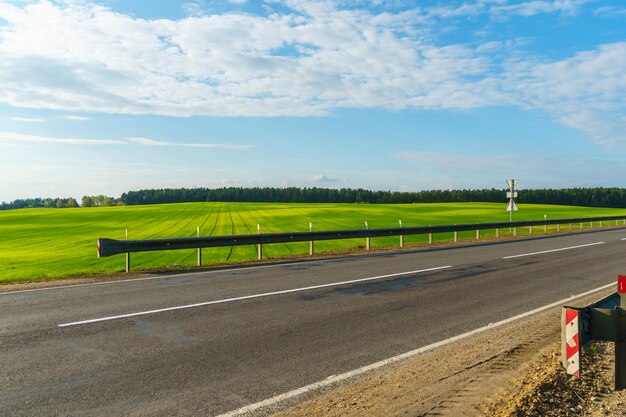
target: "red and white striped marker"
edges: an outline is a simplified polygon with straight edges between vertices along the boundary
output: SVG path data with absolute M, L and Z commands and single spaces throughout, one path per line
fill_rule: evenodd
M 620 294 L 626 294 L 626 275 L 619 275 L 618 278 L 618 286 L 617 293 Z
M 566 364 L 566 373 L 580 378 L 580 345 L 579 322 L 579 312 L 578 310 L 566 308 L 565 311 L 565 342 Z

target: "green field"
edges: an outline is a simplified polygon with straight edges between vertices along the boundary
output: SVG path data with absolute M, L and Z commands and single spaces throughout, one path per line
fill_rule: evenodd
M 396 227 L 400 218 L 405 226 L 454 224 L 508 220 L 505 203 L 460 203 L 395 205 L 232 203 L 183 203 L 158 205 L 62 209 L 19 209 L 0 212 L 0 282 L 9 282 L 123 271 L 124 255 L 98 259 L 96 255 L 96 238 L 124 239 L 127 228 L 131 239 L 141 239 L 195 236 L 198 225 L 203 236 L 209 236 L 256 233 L 258 223 L 264 233 L 287 231 L 308 231 L 310 221 L 315 230 L 328 230 L 364 228 L 364 221 L 368 222 L 370 228 Z M 539 220 L 547 214 L 549 219 L 626 214 L 626 210 L 542 205 L 520 205 L 520 210 L 514 214 L 514 220 Z M 132 270 L 171 267 L 192 267 L 196 261 L 194 250 L 132 254 Z M 251 245 L 231 248 L 203 249 L 203 260 L 205 264 L 246 261 L 256 259 L 256 248 Z M 264 246 L 264 257 L 272 258 L 308 253 L 308 243 L 268 245 Z M 363 239 L 316 242 L 316 253 L 364 247 Z M 372 247 L 397 245 L 398 238 L 372 238 Z M 426 242 L 427 236 L 410 236 L 405 239 L 406 244 Z M 435 235 L 435 241 L 451 239 L 451 235 Z M 470 240 L 475 234 L 468 232 L 459 237 Z M 481 236 L 492 236 L 494 231 L 484 231 Z

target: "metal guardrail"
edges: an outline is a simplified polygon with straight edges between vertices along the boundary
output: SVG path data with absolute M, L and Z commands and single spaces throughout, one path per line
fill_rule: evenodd
M 581 377 L 581 363 L 582 347 L 592 340 L 615 342 L 615 389 L 626 389 L 626 276 L 619 276 L 617 292 L 585 307 L 575 307 L 563 306 L 562 311 L 561 327 L 562 331 L 562 364 L 566 369 L 567 373 L 576 377 Z
M 606 216 L 602 217 L 559 219 L 480 223 L 451 225 L 365 229 L 324 231 L 246 234 L 240 235 L 138 240 L 117 240 L 105 238 L 98 239 L 97 246 L 98 257 L 106 257 L 122 253 L 126 253 L 126 271 L 130 269 L 129 253 L 137 252 L 188 249 L 197 249 L 199 265 L 201 261 L 201 248 L 218 247 L 227 247 L 245 245 L 257 245 L 259 260 L 262 256 L 262 245 L 278 243 L 310 242 L 310 254 L 313 255 L 313 241 L 365 238 L 367 250 L 370 245 L 370 238 L 381 237 L 400 236 L 400 246 L 403 246 L 404 236 L 410 235 L 429 234 L 429 243 L 431 243 L 433 234 L 455 232 L 454 241 L 457 241 L 457 233 L 465 231 L 476 231 L 476 239 L 480 239 L 480 230 L 496 230 L 496 238 L 500 229 L 512 229 L 515 236 L 519 227 L 529 227 L 531 232 L 533 226 L 561 225 L 566 224 L 572 225 L 578 223 L 582 229 L 584 223 L 589 223 L 591 227 L 598 221 L 602 227 L 602 222 L 622 221 L 626 227 L 626 216 Z

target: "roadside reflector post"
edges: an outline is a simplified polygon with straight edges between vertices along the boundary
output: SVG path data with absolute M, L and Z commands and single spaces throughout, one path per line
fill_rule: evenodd
M 458 231 L 454 231 L 454 242 L 457 243 L 458 241 Z
M 371 243 L 369 235 L 367 238 L 366 236 L 366 250 L 369 251 L 370 249 L 370 245 Z M 369 229 L 368 222 L 366 221 L 364 221 L 366 230 Z
M 580 222 L 580 230 L 583 230 L 583 222 Z
M 556 225 L 557 229 L 557 232 L 560 232 L 560 224 L 558 224 Z
M 573 230 L 572 229 L 572 225 L 573 224 L 569 223 L 569 231 Z
M 128 273 L 130 272 L 130 252 L 126 252 L 125 255 L 125 272 Z M 126 240 L 128 240 L 128 228 L 127 230 L 126 228 L 125 233 Z
M 400 239 L 400 247 L 401 249 L 404 245 L 404 235 L 400 235 L 399 239 Z M 402 221 L 400 218 L 399 223 L 399 227 L 402 228 Z
M 547 232 L 547 224 L 544 224 L 544 233 Z M 544 220 L 547 220 L 547 214 L 544 214 Z
M 602 228 L 603 224 L 602 220 L 601 219 L 600 221 L 599 224 L 600 222 L 599 227 Z
M 314 242 L 312 239 L 309 243 L 309 252 L 310 256 L 313 256 L 314 254 Z M 310 222 L 309 225 L 309 231 L 312 232 L 312 222 Z
M 516 237 L 517 235 L 517 227 L 514 227 L 513 230 L 513 236 Z
M 591 230 L 593 227 L 593 221 L 590 221 L 590 226 L 589 226 Z
M 495 230 L 495 234 L 496 238 L 499 238 L 499 228 L 496 228 Z
M 197 266 L 199 266 L 199 268 L 202 264 L 202 251 L 201 247 L 198 247 L 197 250 Z M 200 228 L 198 225 L 197 230 L 197 237 L 200 237 Z
M 432 245 L 433 241 L 433 233 L 429 233 L 429 245 Z
M 261 238 L 259 237 L 259 242 L 257 248 L 258 256 L 258 260 L 261 260 L 263 256 Z M 261 231 L 260 224 L 257 224 L 257 230 L 259 235 L 261 234 Z
M 478 228 L 476 231 L 476 240 L 480 240 L 480 231 Z
M 618 287 L 617 292 L 620 299 L 620 306 L 618 319 L 620 320 L 618 323 L 618 340 L 615 345 L 615 389 L 626 389 L 626 275 L 620 275 L 618 278 Z
M 531 224 L 529 227 L 529 235 L 532 235 L 533 228 Z
M 565 368 L 567 373 L 575 377 L 580 377 L 580 356 L 581 352 L 580 327 L 580 313 L 578 309 L 566 307 L 563 307 L 561 321 L 562 357 L 562 364 Z

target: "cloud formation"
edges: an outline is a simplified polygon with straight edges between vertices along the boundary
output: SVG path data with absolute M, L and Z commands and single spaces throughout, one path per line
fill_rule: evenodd
M 12 132 L 0 132 L 0 143 L 52 143 L 56 144 L 97 146 L 108 145 L 120 145 L 137 144 L 147 146 L 173 146 L 191 148 L 221 149 L 242 150 L 252 149 L 255 145 L 237 144 L 201 143 L 183 143 L 160 141 L 147 138 L 107 139 L 66 138 L 50 137 L 34 135 L 30 135 Z
M 427 109 L 466 109 L 504 105 L 544 111 L 567 126 L 583 131 L 595 140 L 606 143 L 626 143 L 624 105 L 626 77 L 625 43 L 604 44 L 559 60 L 508 51 L 502 41 L 488 40 L 461 43 L 439 42 L 437 35 L 460 19 L 482 15 L 489 19 L 529 18 L 541 14 L 574 16 L 591 3 L 587 0 L 536 0 L 530 1 L 480 0 L 434 7 L 395 7 L 363 8 L 358 1 L 266 1 L 264 14 L 252 14 L 235 11 L 209 15 L 198 2 L 186 4 L 189 16 L 178 20 L 142 19 L 87 2 L 53 2 L 42 0 L 20 7 L 0 1 L 0 50 L 0 103 L 16 107 L 125 114 L 150 114 L 176 116 L 324 116 L 342 108 Z M 612 9 L 604 7 L 599 14 L 608 15 Z

